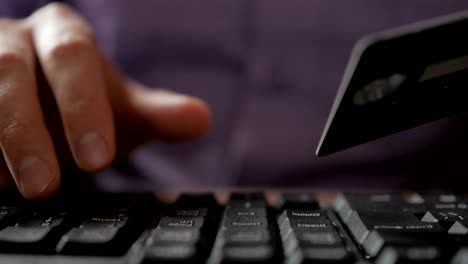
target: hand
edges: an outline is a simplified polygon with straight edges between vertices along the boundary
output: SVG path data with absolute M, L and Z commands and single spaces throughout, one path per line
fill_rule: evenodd
M 175 141 L 193 138 L 202 134 L 210 127 L 210 113 L 207 106 L 199 99 L 166 91 L 145 89 L 139 84 L 126 79 L 117 72 L 97 48 L 92 31 L 86 21 L 64 4 L 51 4 L 40 9 L 24 20 L 0 20 L 0 145 L 2 152 L 0 159 L 0 184 L 7 185 L 13 179 L 23 196 L 29 199 L 40 199 L 52 195 L 60 185 L 60 167 L 75 165 L 86 172 L 94 172 L 105 168 L 110 165 L 116 156 L 127 154 L 135 146 L 155 137 L 165 140 Z

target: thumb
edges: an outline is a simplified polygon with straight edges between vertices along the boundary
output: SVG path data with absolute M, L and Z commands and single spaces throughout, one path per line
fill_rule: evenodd
M 168 141 L 182 141 L 192 139 L 202 135 L 211 127 L 211 114 L 208 106 L 201 100 L 197 98 L 168 91 L 169 90 L 155 90 L 149 89 L 136 82 L 128 80 L 118 73 L 108 61 L 105 61 L 104 70 L 107 83 L 109 96 L 115 119 L 117 144 L 119 152 L 127 152 L 140 144 L 152 139 L 160 139 Z

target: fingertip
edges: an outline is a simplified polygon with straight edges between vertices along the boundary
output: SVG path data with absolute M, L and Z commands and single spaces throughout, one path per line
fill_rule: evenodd
M 205 102 L 198 98 L 193 97 L 189 97 L 185 103 L 174 109 L 174 111 L 172 114 L 172 118 L 179 123 L 174 128 L 174 134 L 177 135 L 178 133 L 178 138 L 182 139 L 190 139 L 199 137 L 203 135 L 208 131 L 211 126 L 212 122 L 211 112 L 208 106 Z
M 61 179 L 58 164 L 51 164 L 35 156 L 31 156 L 24 159 L 19 170 L 18 181 L 17 183 L 20 191 L 25 198 L 29 200 L 42 200 L 50 197 L 58 191 Z
M 53 196 L 59 190 L 60 186 L 61 178 L 60 176 L 55 176 L 51 181 L 47 186 L 47 187 L 40 192 L 34 193 L 23 193 L 24 197 L 29 200 L 36 201 L 44 200 Z
M 108 167 L 112 162 L 115 156 L 115 140 L 111 140 L 109 143 L 109 136 L 105 138 L 97 131 L 91 131 L 84 134 L 80 137 L 78 142 L 75 147 L 77 153 L 76 158 L 78 165 L 81 169 L 87 172 L 96 172 L 104 169 Z
M 195 97 L 164 91 L 157 91 L 140 98 L 139 106 L 143 114 L 144 119 L 160 138 L 171 141 L 181 141 L 193 139 L 205 134 L 211 126 L 212 122 L 212 116 L 208 105 L 201 99 Z

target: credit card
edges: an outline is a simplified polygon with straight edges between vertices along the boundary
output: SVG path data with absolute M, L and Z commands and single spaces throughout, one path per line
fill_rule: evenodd
M 417 23 L 363 37 L 354 47 L 342 81 L 338 91 L 316 152 L 318 156 L 324 156 L 424 124 L 466 111 L 468 107 L 468 11 L 462 12 Z

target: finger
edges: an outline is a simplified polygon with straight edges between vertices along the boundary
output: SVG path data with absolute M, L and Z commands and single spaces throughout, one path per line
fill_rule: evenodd
M 33 199 L 42 198 L 50 195 L 57 190 L 60 182 L 59 168 L 51 138 L 45 125 L 37 95 L 37 90 L 34 72 L 34 57 L 30 38 L 27 31 L 21 25 L 3 21 L 0 25 L 0 144 L 3 156 L 16 183 L 23 195 L 27 198 Z
M 2 154 L 0 154 L 0 191 L 10 191 L 15 189 L 15 183 L 13 179 L 9 170 Z
M 86 22 L 69 8 L 62 4 L 51 4 L 37 12 L 30 18 L 33 31 L 33 38 L 41 66 L 54 95 L 61 117 L 67 141 L 75 160 L 80 168 L 87 171 L 95 171 L 104 168 L 110 164 L 115 154 L 115 142 L 113 116 L 107 96 L 102 71 L 102 63 L 90 29 Z
M 107 85 L 110 89 L 109 94 L 116 118 L 118 128 L 123 127 L 128 129 L 118 129 L 118 138 L 124 138 L 125 142 L 118 141 L 119 149 L 123 143 L 131 143 L 134 145 L 141 143 L 147 140 L 157 138 L 170 141 L 182 141 L 195 138 L 205 133 L 211 127 L 211 113 L 208 106 L 201 100 L 197 98 L 167 91 L 168 90 L 153 90 L 145 88 L 141 85 L 135 82 L 125 80 L 112 66 L 109 62 L 106 62 L 104 68 Z M 128 142 L 130 139 L 138 139 L 132 142 Z
M 141 118 L 142 123 L 148 128 L 152 130 L 160 138 L 170 141 L 183 141 L 195 138 L 201 136 L 208 130 L 211 125 L 211 114 L 207 105 L 201 100 L 195 97 L 172 92 L 165 90 L 132 89 L 131 94 L 132 104 Z

